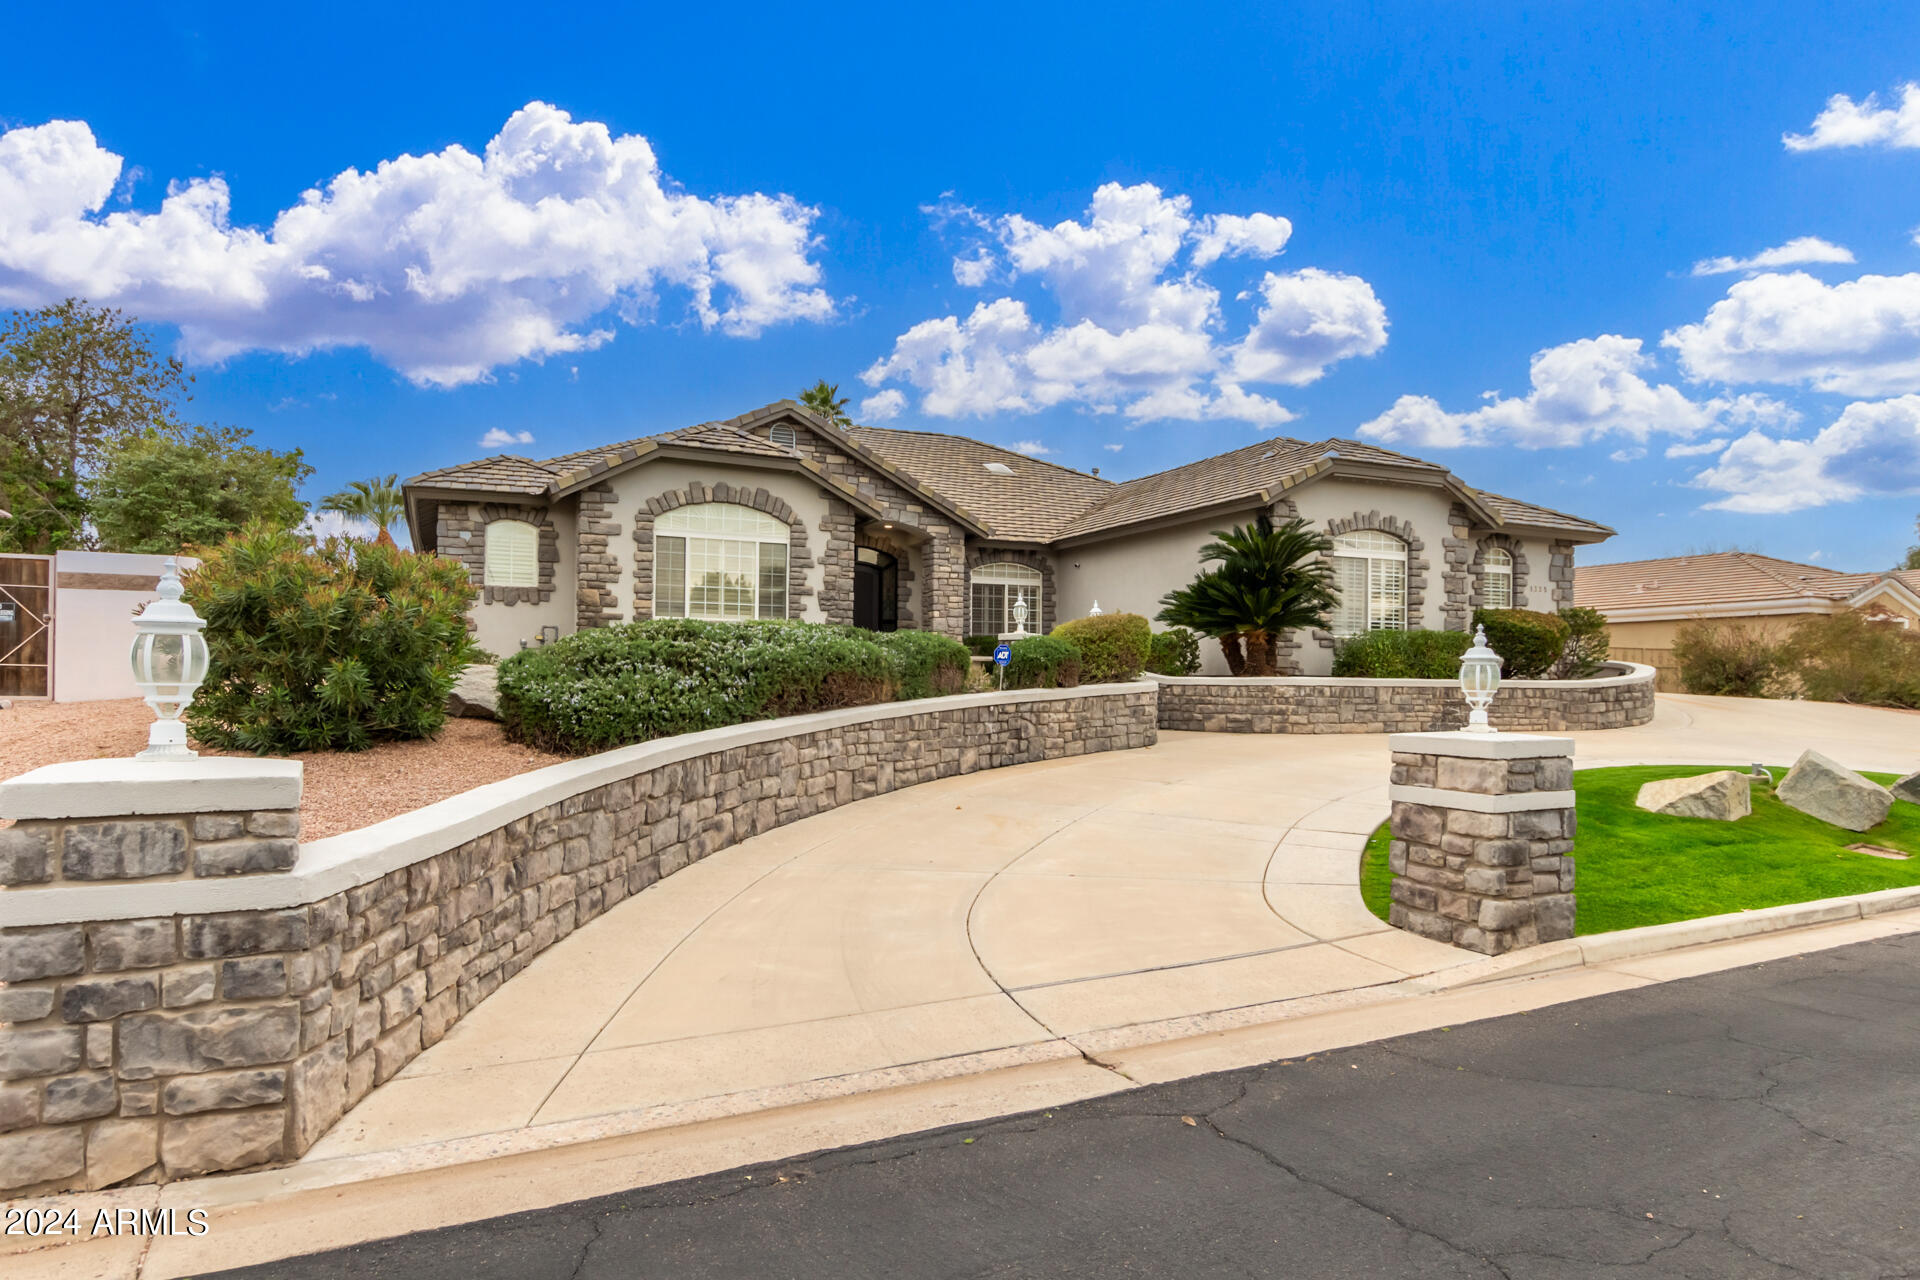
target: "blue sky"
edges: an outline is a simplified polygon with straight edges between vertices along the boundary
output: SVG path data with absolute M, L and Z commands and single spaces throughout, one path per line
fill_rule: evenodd
M 1471 483 L 1607 521 L 1622 532 L 1588 559 L 1624 559 L 1735 545 L 1846 568 L 1885 568 L 1912 540 L 1920 499 L 1920 97 L 1920 24 L 1908 6 L 1722 5 L 1091 6 L 606 8 L 375 7 L 247 13 L 195 4 L 106 8 L 79 24 L 44 6 L 12 20 L 18 45 L 42 51 L 0 84 L 0 306 L 83 293 L 147 317 L 195 364 L 198 413 L 309 453 L 315 494 L 379 470 L 407 474 L 501 449 L 542 456 L 743 411 L 828 377 L 873 421 L 962 432 L 1124 479 L 1274 434 L 1357 435 L 1447 463 Z

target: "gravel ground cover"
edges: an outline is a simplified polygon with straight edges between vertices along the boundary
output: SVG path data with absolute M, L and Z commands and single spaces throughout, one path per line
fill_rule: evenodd
M 304 761 L 303 838 L 311 840 L 366 826 L 493 781 L 561 762 L 567 758 L 507 742 L 497 723 L 473 719 L 450 720 L 438 739 L 381 745 L 361 753 L 304 753 L 290 757 Z M 64 704 L 15 702 L 11 709 L 0 711 L 0 781 L 54 762 L 133 755 L 144 747 L 153 715 L 139 699 Z

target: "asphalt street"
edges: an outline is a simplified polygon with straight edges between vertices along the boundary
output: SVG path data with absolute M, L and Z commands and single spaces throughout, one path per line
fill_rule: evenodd
M 1109 1097 L 1044 1112 L 861 1146 L 222 1274 L 277 1279 L 364 1277 L 398 1280 L 592 1280 L 603 1277 L 1528 1277 L 1893 1277 L 1920 1271 L 1920 941 L 1911 935 Z

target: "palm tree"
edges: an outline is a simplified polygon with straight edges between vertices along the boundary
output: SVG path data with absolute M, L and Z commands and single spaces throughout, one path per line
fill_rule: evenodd
M 403 493 L 397 481 L 397 474 L 390 474 L 368 481 L 353 481 L 347 488 L 322 499 L 319 505 L 322 509 L 367 521 L 377 527 L 376 545 L 395 546 L 388 529 L 403 519 L 405 510 Z
M 1326 558 L 1332 542 L 1297 517 L 1278 527 L 1263 513 L 1254 525 L 1213 532 L 1214 540 L 1200 549 L 1202 563 L 1218 563 L 1219 569 L 1201 572 L 1194 582 L 1163 597 L 1159 621 L 1190 627 L 1218 638 L 1232 673 L 1259 676 L 1277 674 L 1279 641 L 1288 630 L 1329 626 L 1327 614 L 1338 602 Z
M 852 420 L 847 412 L 848 398 L 839 397 L 837 384 L 830 385 L 822 378 L 800 395 L 802 403 L 834 426 L 843 430 L 853 425 Z

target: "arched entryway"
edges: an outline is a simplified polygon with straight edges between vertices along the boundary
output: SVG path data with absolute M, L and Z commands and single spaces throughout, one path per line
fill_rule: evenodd
M 896 557 L 889 553 L 868 547 L 858 547 L 856 551 L 854 586 L 854 621 L 857 626 L 876 631 L 894 631 L 898 628 L 899 606 L 899 569 Z

